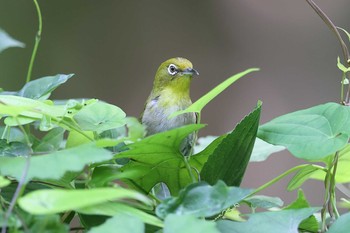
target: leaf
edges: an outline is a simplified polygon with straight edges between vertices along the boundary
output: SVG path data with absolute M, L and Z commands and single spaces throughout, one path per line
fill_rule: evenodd
M 249 203 L 249 205 L 253 208 L 263 208 L 267 209 L 275 207 L 280 207 L 283 205 L 283 201 L 278 197 L 273 197 L 261 195 L 254 195 L 254 196 L 246 198 L 244 201 Z
M 335 177 L 336 183 L 346 183 L 350 182 L 350 168 L 349 170 L 350 164 L 350 144 L 348 144 L 345 148 L 340 151 L 339 154 L 338 160 L 337 169 Z M 316 171 L 311 174 L 311 178 L 323 181 L 325 180 L 326 173 L 322 170 L 317 170 L 319 171 Z
M 193 216 L 180 216 L 173 214 L 169 214 L 171 215 L 168 215 L 164 222 L 164 228 L 163 232 L 166 233 L 192 233 L 196 232 L 211 233 L 220 233 L 220 232 L 216 227 L 216 226 L 215 222 L 211 221 L 207 221 L 203 219 L 199 219 Z
M 299 229 L 301 229 L 307 232 L 312 232 L 317 233 L 318 231 L 318 222 L 314 215 L 310 215 L 310 216 L 302 221 L 299 225 Z M 297 209 L 307 208 L 310 207 L 310 206 L 302 190 L 298 190 L 298 198 L 293 202 L 291 204 L 284 208 L 284 210 Z
M 345 146 L 349 139 L 350 131 L 350 108 L 334 103 L 327 103 L 303 110 L 298 111 L 281 116 L 259 127 L 258 137 L 265 141 L 275 145 L 280 145 L 284 146 L 296 157 L 308 160 L 319 160 L 342 149 Z
M 221 233 L 259 233 L 263 232 L 274 233 L 298 233 L 298 227 L 301 221 L 311 215 L 315 212 L 321 208 L 303 208 L 299 209 L 286 210 L 270 212 L 262 212 L 248 215 L 249 217 L 248 221 L 244 222 L 235 222 L 231 221 L 223 220 L 217 222 L 217 227 Z
M 264 141 L 259 138 L 256 138 L 252 153 L 251 155 L 250 162 L 259 162 L 264 161 L 272 154 L 281 151 L 285 150 L 285 147 L 281 146 L 276 146 L 271 144 Z
M 11 183 L 9 180 L 2 176 L 0 176 L 0 189 L 7 186 Z
M 298 188 L 307 180 L 316 172 L 319 171 L 325 173 L 322 169 L 322 167 L 313 165 L 309 165 L 300 169 L 289 182 L 288 185 L 287 190 L 290 191 L 294 190 Z
M 115 158 L 130 158 L 130 161 L 120 169 L 124 172 L 124 182 L 127 182 L 130 186 L 141 187 L 143 191 L 147 193 L 151 190 L 153 186 L 160 182 L 164 182 L 169 187 L 170 191 L 173 195 L 177 195 L 178 191 L 192 182 L 184 161 L 185 157 L 181 153 L 179 149 L 182 141 L 189 134 L 204 127 L 203 125 L 192 124 L 149 136 L 141 140 L 127 146 L 129 150 L 120 153 L 115 156 Z
M 73 118 L 78 124 L 82 130 L 89 131 L 95 131 L 99 133 L 103 131 L 115 128 L 122 126 L 126 124 L 125 117 L 126 115 L 119 107 L 99 101 L 88 105 L 82 108 L 79 112 L 75 114 Z
M 59 149 L 63 141 L 64 134 L 65 130 L 62 128 L 58 127 L 53 129 L 48 133 L 41 139 L 39 144 L 35 146 L 34 151 L 37 152 L 47 152 L 45 153 L 56 151 Z
M 86 207 L 75 210 L 79 213 L 81 213 L 87 215 L 97 215 L 114 216 L 120 214 L 135 216 L 144 222 L 148 224 L 160 227 L 163 227 L 163 224 L 161 220 L 154 216 L 143 211 L 122 203 L 112 202 L 106 202 L 100 204 Z
M 22 131 L 17 128 L 12 127 L 8 127 L 8 128 L 0 126 L 0 135 L 4 135 L 5 136 L 4 139 L 5 139 L 9 142 L 11 142 L 15 141 L 24 143 L 26 142 L 25 137 Z M 6 131 L 6 132 L 3 131 L 7 130 Z
M 112 158 L 112 154 L 108 151 L 97 147 L 93 143 L 89 144 L 86 144 L 69 149 L 60 151 L 45 155 L 39 156 L 32 156 L 30 159 L 30 166 L 25 181 L 25 183 L 35 178 L 40 179 L 53 179 L 53 180 L 61 178 L 67 171 L 81 171 L 87 164 L 105 161 Z M 0 157 L 0 174 L 14 177 L 18 180 L 20 180 L 24 169 L 26 165 L 26 157 Z
M 261 102 L 258 102 L 257 107 L 236 126 L 234 130 L 225 137 L 215 149 L 208 159 L 200 173 L 202 180 L 207 182 L 210 184 L 214 184 L 219 180 L 223 180 L 228 186 L 239 186 L 244 175 L 254 144 L 259 123 L 261 108 Z
M 151 201 L 145 196 L 132 190 L 121 188 L 96 188 L 94 189 L 64 190 L 57 189 L 39 190 L 31 192 L 26 195 L 22 197 L 18 200 L 19 206 L 24 210 L 31 214 L 37 215 L 50 214 L 54 214 L 64 212 L 70 210 L 74 210 L 82 208 L 100 204 L 113 200 L 121 200 L 126 198 L 136 200 L 144 203 L 151 206 Z
M 350 33 L 349 33 L 344 29 L 340 27 L 337 26 L 337 29 L 339 29 L 343 31 L 348 37 L 348 38 L 350 42 Z
M 201 137 L 197 139 L 196 145 L 194 145 L 194 154 L 197 154 L 201 152 L 206 148 L 214 141 L 219 137 L 217 136 L 207 136 L 205 137 Z
M 98 233 L 115 232 L 117 228 L 118 233 L 131 233 L 129 232 L 138 233 L 144 233 L 145 231 L 145 225 L 139 218 L 124 214 L 119 214 L 109 219 L 106 222 L 101 225 L 92 228 L 87 232 L 90 233 Z
M 64 83 L 74 75 L 75 74 L 69 74 L 67 75 L 63 74 L 58 74 L 54 76 L 48 76 L 37 79 L 29 82 L 25 84 L 23 88 L 19 91 L 18 92 L 18 96 L 34 99 L 43 100 L 48 99 L 52 91 L 53 91 L 59 86 Z
M 236 187 L 230 187 L 226 186 L 224 182 L 218 181 L 213 187 L 203 182 L 195 183 L 188 186 L 183 190 L 179 193 L 178 197 L 172 197 L 165 200 L 159 205 L 157 207 L 156 211 L 156 215 L 164 219 L 167 215 L 171 214 L 182 215 L 190 215 L 198 217 L 211 217 L 236 204 L 242 200 L 250 194 L 253 191 L 249 189 L 244 189 Z
M 26 144 L 21 142 L 8 142 L 7 144 L 6 140 L 2 139 L 0 139 L 0 157 L 5 156 L 9 157 L 24 156 L 28 156 L 32 152 L 30 147 Z
M 346 214 L 341 215 L 331 226 L 327 232 L 328 233 L 348 233 L 350 228 L 350 213 L 346 213 Z
M 69 226 L 65 224 L 61 223 L 60 216 L 56 215 L 43 215 L 41 216 L 31 216 L 29 226 L 27 226 L 30 230 L 30 232 L 34 232 L 51 233 L 55 232 L 56 233 L 68 233 L 69 231 Z
M 4 30 L 0 29 L 0 53 L 2 52 L 6 49 L 12 47 L 17 47 L 24 48 L 25 46 L 25 44 L 21 42 L 14 39 L 10 36 Z
M 175 112 L 170 115 L 169 118 L 172 118 L 181 114 L 187 113 L 190 112 L 195 112 L 199 113 L 208 103 L 223 91 L 236 81 L 246 75 L 252 72 L 259 71 L 259 69 L 257 68 L 252 68 L 245 71 L 239 73 L 227 79 L 223 82 L 214 88 L 195 102 L 186 109 L 184 110 Z

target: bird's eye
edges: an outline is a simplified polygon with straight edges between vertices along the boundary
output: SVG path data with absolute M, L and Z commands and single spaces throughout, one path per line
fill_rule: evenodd
M 168 73 L 171 75 L 175 75 L 178 71 L 176 66 L 172 64 L 171 63 L 168 67 Z

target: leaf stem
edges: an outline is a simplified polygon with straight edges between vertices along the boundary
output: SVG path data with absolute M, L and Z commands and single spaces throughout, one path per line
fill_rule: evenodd
M 32 72 L 33 66 L 35 59 L 36 55 L 40 40 L 41 40 L 42 28 L 42 20 L 41 11 L 38 3 L 37 0 L 33 0 L 33 1 L 35 5 L 38 16 L 39 26 L 35 39 L 35 42 L 31 57 L 29 65 L 26 79 L 26 83 L 28 83 L 31 79 Z
M 305 167 L 311 165 L 309 164 L 303 164 L 294 167 L 290 169 L 278 176 L 266 183 L 256 189 L 251 193 L 247 196 L 250 197 L 261 191 L 274 184 L 285 177 L 294 172 Z

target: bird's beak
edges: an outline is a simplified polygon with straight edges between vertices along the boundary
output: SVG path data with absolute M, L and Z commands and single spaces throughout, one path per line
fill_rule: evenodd
M 198 71 L 192 68 L 188 68 L 186 69 L 181 72 L 183 74 L 198 75 L 199 75 Z

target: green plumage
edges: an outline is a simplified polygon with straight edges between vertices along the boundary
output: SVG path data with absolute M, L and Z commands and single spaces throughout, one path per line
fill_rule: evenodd
M 145 108 L 143 113 L 141 116 L 141 122 L 146 126 L 147 136 L 179 127 L 184 125 L 196 123 L 196 117 L 195 113 L 187 113 L 179 115 L 171 119 L 167 117 L 174 112 L 185 109 L 192 104 L 190 97 L 190 85 L 193 75 L 198 75 L 198 72 L 193 67 L 191 62 L 184 58 L 176 57 L 178 58 L 173 58 L 166 61 L 161 64 L 156 73 L 153 85 L 153 88 L 145 104 Z M 187 156 L 192 153 L 192 149 L 196 139 L 195 132 L 186 138 L 183 142 L 180 149 L 183 155 Z

